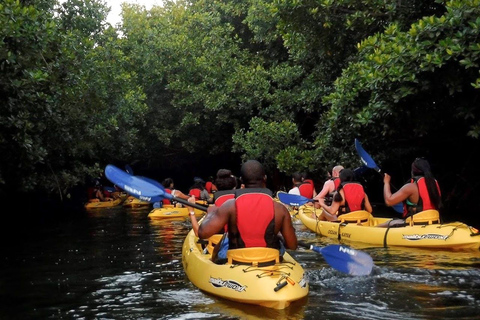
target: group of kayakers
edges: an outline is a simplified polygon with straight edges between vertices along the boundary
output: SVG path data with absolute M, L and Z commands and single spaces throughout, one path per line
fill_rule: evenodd
M 297 249 L 297 239 L 290 215 L 285 205 L 274 200 L 272 191 L 266 188 L 267 177 L 261 163 L 255 160 L 248 160 L 241 167 L 241 176 L 238 180 L 229 169 L 219 169 L 215 179 L 209 178 L 208 184 L 200 178 L 195 178 L 194 183 L 187 194 L 176 189 L 172 178 L 166 178 L 162 183 L 166 193 L 170 193 L 174 197 L 186 200 L 191 203 L 202 200 L 209 204 L 207 214 L 199 226 L 193 207 L 188 207 L 194 232 L 200 239 L 207 239 L 213 235 L 220 233 L 225 234 L 214 255 L 220 261 L 225 258 L 227 249 L 233 249 L 251 247 L 266 247 L 279 249 L 282 254 L 285 249 Z M 293 174 L 292 179 L 293 187 L 289 192 L 315 200 L 312 205 L 323 210 L 318 219 L 332 221 L 337 221 L 340 215 L 359 210 L 372 211 L 372 207 L 361 183 L 355 181 L 354 171 L 337 164 L 332 170 L 331 176 L 324 184 L 322 190 L 317 194 L 312 180 L 301 174 Z M 391 176 L 384 173 L 384 196 L 386 205 L 391 206 L 403 202 L 404 206 L 403 219 L 418 212 L 431 209 L 437 210 L 441 207 L 440 189 L 438 183 L 433 176 L 428 161 L 418 157 L 412 164 L 412 179 L 399 190 L 392 194 L 390 184 Z M 169 199 L 163 199 L 162 205 L 172 205 Z M 100 190 L 101 183 L 97 183 L 96 190 Z
M 361 183 L 355 181 L 355 175 L 353 170 L 346 169 L 339 164 L 332 169 L 331 178 L 325 182 L 321 191 L 313 198 L 314 202 L 309 204 L 323 209 L 321 214 L 318 218 L 321 220 L 337 221 L 339 216 L 353 211 L 364 210 L 372 213 L 373 209 Z M 411 168 L 412 179 L 392 195 L 390 183 L 391 179 L 390 174 L 384 173 L 384 188 L 383 192 L 386 206 L 392 206 L 403 203 L 403 211 L 402 218 L 406 218 L 424 210 L 439 210 L 441 206 L 441 193 L 440 188 L 431 171 L 430 165 L 426 159 L 418 158 L 413 161 Z M 298 194 L 308 198 L 310 193 L 302 193 L 301 190 Z M 295 176 L 291 180 L 296 181 Z
M 198 225 L 192 208 L 191 219 L 194 230 L 199 238 L 206 239 L 217 233 L 225 233 L 223 242 L 217 247 L 226 249 L 218 252 L 219 258 L 229 249 L 252 247 L 263 247 L 278 248 L 281 252 L 285 249 L 297 249 L 297 240 L 289 212 L 284 205 L 273 200 L 272 191 L 266 188 L 266 176 L 262 165 L 257 160 L 249 160 L 241 166 L 241 177 L 242 187 L 238 189 L 232 178 L 232 184 L 225 186 L 221 184 L 221 175 L 217 175 L 215 183 L 219 189 L 214 195 L 214 204 L 208 208 L 208 212 L 202 223 Z M 338 165 L 333 168 L 330 179 L 325 182 L 321 191 L 315 195 L 315 189 L 312 182 L 303 180 L 300 174 L 292 177 L 294 192 L 314 199 L 313 205 L 323 209 L 319 219 L 337 221 L 340 215 L 359 210 L 365 210 L 371 213 L 372 207 L 361 183 L 355 181 L 354 171 Z M 404 207 L 403 219 L 418 212 L 431 209 L 437 210 L 441 207 L 440 189 L 438 183 L 433 176 L 428 161 L 422 158 L 417 158 L 412 164 L 412 176 L 411 181 L 407 183 L 399 190 L 392 194 L 390 184 L 391 176 L 384 173 L 384 193 L 385 203 L 390 206 L 403 202 Z M 190 202 L 194 201 L 194 197 L 190 197 Z M 227 175 L 232 175 L 228 169 Z
M 122 190 L 116 186 L 108 186 L 109 182 L 105 177 L 103 171 L 100 171 L 97 177 L 93 178 L 90 182 L 87 188 L 87 198 L 91 201 L 95 200 L 96 201 L 112 201 L 120 196 Z

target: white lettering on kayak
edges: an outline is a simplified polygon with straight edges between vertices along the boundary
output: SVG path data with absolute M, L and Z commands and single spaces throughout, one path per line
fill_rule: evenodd
M 415 241 L 420 240 L 446 240 L 450 237 L 448 235 L 434 234 L 426 234 L 420 235 L 422 234 L 417 234 L 407 235 L 403 234 L 402 237 L 403 239 Z
M 356 255 L 356 251 L 352 249 L 346 247 L 340 246 L 339 249 L 340 252 L 343 252 L 353 256 Z
M 218 278 L 214 278 L 210 276 L 209 282 L 215 287 L 222 287 L 234 290 L 238 292 L 246 292 L 246 286 L 242 285 L 235 281 L 231 280 L 225 280 Z

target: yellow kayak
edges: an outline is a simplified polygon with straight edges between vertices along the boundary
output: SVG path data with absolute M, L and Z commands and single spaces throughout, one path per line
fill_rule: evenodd
M 148 216 L 150 218 L 156 219 L 175 218 L 187 218 L 189 214 L 189 209 L 186 207 L 176 207 L 172 205 L 164 205 L 164 207 L 160 208 L 155 208 L 151 211 L 150 212 Z M 202 216 L 205 212 L 195 208 L 194 210 L 195 214 L 197 217 Z
M 123 202 L 123 206 L 126 207 L 137 208 L 142 207 L 146 207 L 152 205 L 150 202 L 141 200 L 132 196 L 130 196 Z
M 365 243 L 377 246 L 389 247 L 393 246 L 432 249 L 462 250 L 471 249 L 480 250 L 480 234 L 478 230 L 461 222 L 439 223 L 438 211 L 432 210 L 421 212 L 415 215 L 413 221 L 408 218 L 405 226 L 379 227 L 388 223 L 392 219 L 375 217 L 365 211 L 357 211 L 338 217 L 346 220 L 339 222 L 320 221 L 316 217 L 320 216 L 321 210 L 306 206 L 301 206 L 297 216 L 307 228 L 323 236 L 340 240 Z
M 113 207 L 120 205 L 122 203 L 122 199 L 120 198 L 116 198 L 118 199 L 114 199 L 106 201 L 100 201 L 97 199 L 91 199 L 85 204 L 85 208 L 88 209 L 102 208 Z
M 182 250 L 182 260 L 185 272 L 191 282 L 201 290 L 222 298 L 243 303 L 252 304 L 277 309 L 283 309 L 289 306 L 291 302 L 304 298 L 309 293 L 309 286 L 302 266 L 286 252 L 283 257 L 283 261 L 279 262 L 278 250 L 267 248 L 252 248 L 229 250 L 227 254 L 228 260 L 227 264 L 215 264 L 211 260 L 212 245 L 218 241 L 221 235 L 215 235 L 211 237 L 205 250 L 199 242 L 192 229 L 185 239 Z

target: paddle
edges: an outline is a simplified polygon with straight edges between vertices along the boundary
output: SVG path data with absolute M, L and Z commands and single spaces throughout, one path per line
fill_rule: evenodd
M 135 174 L 133 172 L 133 170 L 129 164 L 127 164 L 126 166 L 125 164 L 125 169 L 127 173 L 129 173 L 131 175 Z
M 291 194 L 280 192 L 276 194 L 278 195 L 277 196 L 282 203 L 287 204 L 291 206 L 301 206 L 309 202 L 314 202 L 318 200 L 316 200 L 307 198 L 303 196 L 294 194 Z
M 363 148 L 360 142 L 355 137 L 355 147 L 359 156 L 360 156 L 362 162 L 369 168 L 373 169 L 383 176 L 382 173 L 381 169 L 379 168 L 375 162 L 371 157 Z M 399 213 L 403 213 L 403 203 L 399 203 L 392 206 L 392 207 L 395 211 Z M 396 189 L 393 185 L 391 186 Z
M 337 270 L 350 275 L 359 276 L 364 276 L 370 274 L 374 265 L 372 257 L 368 254 L 362 251 L 356 250 L 347 246 L 341 245 L 329 245 L 325 247 L 321 247 L 307 244 L 298 241 L 298 245 L 314 251 L 321 254 L 327 263 L 332 267 Z
M 129 194 L 141 200 L 150 202 L 152 203 L 161 201 L 164 198 L 175 201 L 203 211 L 207 211 L 207 207 L 197 204 L 188 202 L 187 200 L 175 197 L 165 191 L 162 185 L 154 180 L 147 178 L 134 176 L 112 165 L 107 165 L 105 171 L 106 176 L 110 181 L 119 186 Z M 152 183 L 153 180 L 157 183 Z

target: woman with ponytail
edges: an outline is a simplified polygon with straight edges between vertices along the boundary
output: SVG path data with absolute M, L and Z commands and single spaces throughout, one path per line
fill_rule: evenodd
M 333 196 L 333 201 L 331 205 L 327 206 L 324 198 L 319 199 L 319 203 L 323 210 L 322 214 L 320 216 L 320 220 L 337 221 L 340 215 L 355 211 L 362 210 L 372 213 L 372 207 L 362 185 L 354 180 L 354 174 L 353 170 L 348 169 L 344 169 L 340 171 L 339 177 L 340 179 L 340 184 Z
M 412 177 L 409 183 L 405 184 L 402 188 L 393 194 L 391 193 L 390 184 L 391 176 L 385 173 L 384 178 L 384 197 L 386 205 L 391 206 L 403 202 L 404 206 L 403 218 L 410 216 L 422 211 L 433 209 L 438 211 L 442 207 L 440 189 L 438 183 L 433 176 L 428 161 L 422 158 L 418 158 L 411 164 L 411 173 Z

